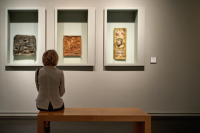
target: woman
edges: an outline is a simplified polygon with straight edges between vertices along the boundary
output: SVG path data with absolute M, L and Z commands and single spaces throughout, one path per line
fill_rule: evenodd
M 56 66 L 58 62 L 58 57 L 59 59 L 57 52 L 54 50 L 47 50 L 43 55 L 42 59 L 44 67 L 41 67 L 43 68 L 37 70 L 35 74 L 35 79 L 37 91 L 39 92 L 36 101 L 36 105 L 38 109 L 38 110 L 45 111 L 55 111 L 64 109 L 64 103 L 61 97 L 64 95 L 65 91 L 64 75 L 62 71 L 56 68 Z M 49 121 L 46 125 L 47 126 L 49 125 Z

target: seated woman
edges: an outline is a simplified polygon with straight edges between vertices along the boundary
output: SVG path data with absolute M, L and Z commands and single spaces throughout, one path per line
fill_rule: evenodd
M 35 77 L 36 89 L 37 87 L 38 95 L 36 101 L 36 105 L 38 110 L 45 111 L 56 111 L 64 109 L 64 103 L 61 97 L 64 95 L 65 91 L 64 75 L 63 71 L 60 70 L 56 68 L 56 66 L 58 62 L 58 57 L 59 59 L 57 52 L 54 50 L 47 50 L 43 55 L 42 59 L 44 67 L 43 67 L 40 69 L 36 70 Z M 50 122 L 46 122 L 46 127 L 50 126 Z

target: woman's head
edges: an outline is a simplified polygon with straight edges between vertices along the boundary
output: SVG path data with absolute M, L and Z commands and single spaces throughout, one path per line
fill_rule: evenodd
M 56 51 L 54 50 L 46 50 L 48 51 L 44 52 L 42 59 L 44 67 L 45 66 L 56 66 L 58 62 L 59 57 Z

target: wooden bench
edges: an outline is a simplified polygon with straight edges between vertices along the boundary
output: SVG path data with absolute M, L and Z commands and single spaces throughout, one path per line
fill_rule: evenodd
M 145 112 L 138 108 L 65 108 L 64 110 L 52 112 L 44 111 L 40 111 L 37 117 L 37 132 L 39 133 L 43 133 L 44 121 L 114 121 L 133 122 L 133 133 L 151 133 L 151 116 Z

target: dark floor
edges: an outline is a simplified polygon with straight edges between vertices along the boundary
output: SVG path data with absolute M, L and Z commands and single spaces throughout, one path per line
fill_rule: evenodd
M 132 133 L 133 128 L 132 127 L 132 123 L 130 122 L 51 122 L 51 133 L 103 133 Z M 177 119 L 161 118 L 163 119 L 152 118 L 152 133 L 200 133 L 200 121 L 199 117 L 197 118 L 182 119 L 176 118 Z M 36 117 L 0 117 L 0 133 L 37 133 L 37 122 Z

